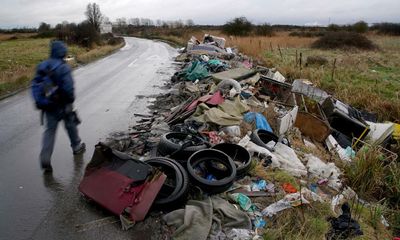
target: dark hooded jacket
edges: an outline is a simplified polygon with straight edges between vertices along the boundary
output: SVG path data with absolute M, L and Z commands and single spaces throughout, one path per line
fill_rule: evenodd
M 67 49 L 62 41 L 53 41 L 51 44 L 51 50 L 49 59 L 42 62 L 38 65 L 36 73 L 35 78 L 38 78 L 50 69 L 53 73 L 52 78 L 58 86 L 58 90 L 59 100 L 57 104 L 60 109 L 66 105 L 74 102 L 74 85 L 70 66 L 63 60 L 67 53 Z

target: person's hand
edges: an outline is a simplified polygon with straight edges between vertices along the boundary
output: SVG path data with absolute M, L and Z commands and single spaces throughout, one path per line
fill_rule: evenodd
M 66 105 L 64 110 L 66 114 L 68 114 L 73 112 L 73 105 L 72 104 L 68 104 Z

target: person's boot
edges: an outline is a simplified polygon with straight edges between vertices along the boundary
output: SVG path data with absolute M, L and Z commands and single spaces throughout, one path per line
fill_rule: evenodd
M 48 173 L 53 171 L 52 167 L 50 163 L 51 162 L 46 162 L 42 160 L 40 161 L 41 169 L 45 172 L 43 173 Z
M 86 148 L 86 147 L 85 143 L 80 143 L 80 145 L 73 150 L 73 154 L 76 155 L 80 154 L 84 152 L 85 152 Z

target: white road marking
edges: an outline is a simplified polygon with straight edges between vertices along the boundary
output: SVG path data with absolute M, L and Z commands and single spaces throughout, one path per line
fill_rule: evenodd
M 122 51 L 128 50 L 133 46 L 131 45 L 130 45 L 126 40 L 125 42 L 125 46 L 120 49 Z
M 157 60 L 161 60 L 161 57 L 158 55 L 152 55 L 150 56 L 145 59 L 146 61 L 150 60 L 154 60 L 152 61 Z
M 135 60 L 131 62 L 128 66 L 128 67 L 132 67 L 133 65 L 137 60 L 136 58 Z

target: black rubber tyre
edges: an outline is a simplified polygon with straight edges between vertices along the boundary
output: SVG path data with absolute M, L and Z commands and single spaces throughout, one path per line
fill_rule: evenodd
M 276 135 L 268 131 L 261 129 L 257 129 L 253 131 L 250 137 L 252 142 L 271 151 L 273 150 L 265 145 L 270 141 L 272 141 L 277 142 L 279 139 Z
M 247 174 L 251 167 L 251 158 L 250 154 L 245 148 L 241 146 L 236 144 L 226 143 L 222 143 L 216 145 L 212 147 L 212 149 L 216 149 L 221 151 L 228 155 L 234 162 L 237 170 L 236 176 L 236 180 L 242 178 Z M 239 164 L 237 163 L 240 162 Z
M 182 161 L 182 160 L 186 161 L 192 154 L 200 150 L 208 148 L 207 144 L 203 144 L 195 146 L 182 147 L 182 145 L 175 143 L 170 140 L 171 138 L 182 139 L 182 140 L 186 139 L 189 135 L 190 134 L 174 132 L 170 132 L 163 135 L 161 138 L 157 148 L 157 152 L 162 156 L 168 156 L 168 157 L 173 159 Z
M 160 157 L 149 159 L 144 162 L 154 167 L 159 167 L 167 175 L 167 179 L 154 202 L 154 205 L 158 208 L 170 208 L 174 206 L 179 207 L 179 204 L 183 203 L 186 199 L 188 190 L 189 183 L 189 179 L 188 175 L 186 171 L 179 163 L 172 159 Z M 167 181 L 172 180 L 175 184 L 173 188 L 172 192 L 167 192 L 169 187 L 171 190 L 171 186 L 167 186 Z
M 219 193 L 223 192 L 229 189 L 236 177 L 236 167 L 234 163 L 230 157 L 221 151 L 214 149 L 205 149 L 197 152 L 192 155 L 187 162 L 187 167 L 188 173 L 192 180 L 193 184 L 199 187 L 204 191 L 212 194 Z M 196 173 L 196 169 L 204 166 L 211 161 L 215 161 L 219 163 L 224 165 L 228 171 L 228 176 L 214 176 L 218 179 L 214 180 L 209 180 L 205 178 L 200 176 Z M 215 168 L 213 169 L 207 169 L 207 171 L 212 171 L 216 170 Z

